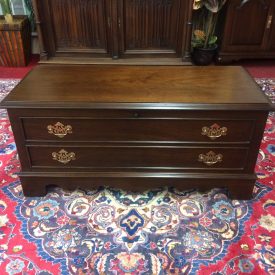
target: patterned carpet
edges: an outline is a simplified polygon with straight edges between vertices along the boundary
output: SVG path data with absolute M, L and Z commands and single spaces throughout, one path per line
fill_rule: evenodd
M 41 275 L 58 274 L 115 274 L 119 275 L 160 274 L 210 274 L 214 275 L 237 274 L 275 274 L 275 268 L 275 207 L 274 187 L 275 133 L 275 114 L 271 113 L 268 120 L 257 164 L 257 171 L 259 178 L 254 190 L 255 198 L 250 201 L 229 200 L 223 190 L 213 190 L 209 193 L 201 194 L 194 191 L 179 192 L 173 188 L 157 189 L 138 194 L 126 193 L 120 190 L 104 188 L 98 190 L 69 192 L 56 188 L 44 198 L 27 198 L 23 197 L 19 180 L 16 175 L 20 167 L 10 125 L 5 110 L 0 110 L 0 173 L 1 177 L 0 202 L 0 274 L 37 274 Z M 275 80 L 259 79 L 257 81 L 267 95 L 275 102 Z M 18 82 L 14 80 L 1 80 L 0 85 L 0 97 L 4 96 Z

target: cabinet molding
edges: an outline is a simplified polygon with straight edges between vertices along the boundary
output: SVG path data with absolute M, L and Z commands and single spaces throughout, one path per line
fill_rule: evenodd
M 46 60 L 61 57 L 69 59 L 77 57 L 92 58 L 100 57 L 117 59 L 118 58 L 147 57 L 154 59 L 154 57 L 167 57 L 187 59 L 190 55 L 191 22 L 192 12 L 192 0 L 76 0 L 32 0 L 34 8 L 41 52 L 41 59 Z

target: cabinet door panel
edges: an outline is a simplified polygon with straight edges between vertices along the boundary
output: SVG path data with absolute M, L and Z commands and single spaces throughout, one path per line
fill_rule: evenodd
M 82 58 L 105 57 L 110 57 L 117 58 L 126 54 L 130 54 L 133 58 L 137 53 L 139 57 L 144 54 L 148 54 L 152 57 L 157 57 L 159 54 L 163 56 L 167 54 L 172 57 L 180 56 L 185 58 L 189 57 L 191 31 L 191 27 L 190 23 L 192 14 L 192 0 L 32 0 L 37 22 L 37 29 L 41 52 L 41 59 L 54 58 L 58 60 L 68 60 L 77 57 L 73 62 Z
M 233 0 L 228 6 L 226 27 L 225 28 L 225 36 L 223 42 L 223 50 L 226 51 L 246 51 L 246 52 L 265 49 L 266 30 L 267 19 L 269 10 L 271 4 L 271 0 L 251 0 L 240 7 L 240 0 Z
M 47 30 L 48 37 L 51 41 L 51 47 L 52 55 L 80 54 L 95 53 L 107 53 L 108 51 L 106 19 L 105 1 L 99 0 L 47 0 L 46 2 L 39 1 L 39 7 L 42 12 L 42 16 L 45 18 L 43 27 Z
M 121 28 L 122 38 L 121 51 L 127 54 L 176 54 L 180 54 L 182 46 L 182 34 L 184 30 L 184 18 L 190 1 L 184 0 L 121 0 L 121 16 L 119 24 L 122 24 Z

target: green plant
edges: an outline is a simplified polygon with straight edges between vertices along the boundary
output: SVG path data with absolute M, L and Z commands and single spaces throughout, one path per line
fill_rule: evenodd
M 193 9 L 199 12 L 194 15 L 193 34 L 192 42 L 192 46 L 198 48 L 212 48 L 216 47 L 217 37 L 215 34 L 217 21 L 219 12 L 224 5 L 227 0 L 194 0 L 193 5 Z
M 4 15 L 9 14 L 11 14 L 11 10 L 10 5 L 8 0 L 0 0 L 1 7 Z

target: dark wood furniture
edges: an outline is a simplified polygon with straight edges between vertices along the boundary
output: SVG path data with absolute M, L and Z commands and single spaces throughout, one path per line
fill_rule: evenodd
M 218 60 L 220 63 L 224 63 L 239 59 L 254 58 L 275 58 L 275 1 L 271 0 L 251 0 L 241 6 L 241 0 L 232 0 L 228 2 L 226 14 L 223 18 L 225 18 L 225 26 L 221 34 L 222 38 Z
M 17 67 L 26 66 L 29 62 L 31 50 L 31 33 L 30 24 L 27 16 L 13 16 L 13 23 L 7 23 L 2 15 L 0 17 L 0 65 L 5 66 L 10 66 Z
M 248 74 L 240 67 L 226 67 L 142 66 L 81 66 L 41 65 L 33 70 L 1 103 L 8 111 L 22 167 L 20 177 L 25 196 L 45 195 L 45 186 L 55 184 L 65 188 L 93 188 L 99 185 L 108 185 L 131 189 L 152 188 L 166 184 L 182 188 L 198 188 L 203 191 L 215 187 L 227 187 L 234 198 L 247 198 L 251 196 L 255 180 L 254 168 L 270 105 L 268 100 Z
M 49 59 L 57 62 L 58 58 L 64 61 L 71 61 L 75 58 L 83 59 L 83 62 L 88 62 L 89 58 L 100 57 L 124 58 L 137 57 L 179 57 L 184 59 L 189 57 L 190 40 L 191 32 L 192 0 L 74 0 L 32 0 L 36 17 L 41 53 L 41 60 L 44 61 Z

